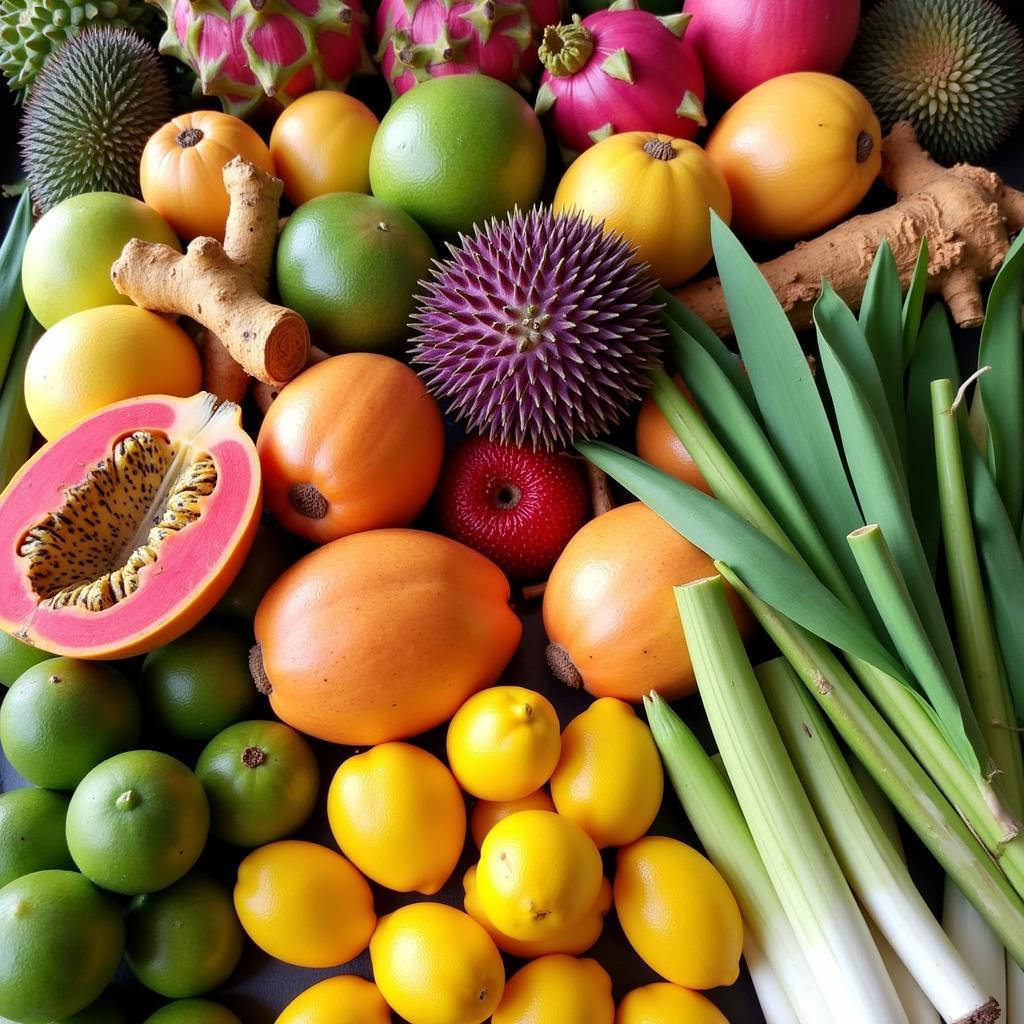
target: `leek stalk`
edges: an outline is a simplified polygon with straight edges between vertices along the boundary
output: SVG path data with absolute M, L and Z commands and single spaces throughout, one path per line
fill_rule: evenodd
M 797 1016 L 768 959 L 748 929 L 744 934 L 743 955 L 766 1024 L 804 1024 Z M 918 1024 L 912 1020 L 909 1024 Z

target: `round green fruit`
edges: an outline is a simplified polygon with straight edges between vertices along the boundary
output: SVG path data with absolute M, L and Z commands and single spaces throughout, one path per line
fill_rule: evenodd
M 296 559 L 293 541 L 281 531 L 262 524 L 257 530 L 253 546 L 244 564 L 230 587 L 216 607 L 216 612 L 246 626 L 251 631 L 257 607 L 270 586 Z
M 167 754 L 150 750 L 138 750 L 119 754 L 98 765 L 82 781 L 71 798 L 67 819 L 67 841 L 73 860 L 84 875 L 107 890 L 129 895 L 153 892 L 174 883 L 191 869 L 205 845 L 209 823 L 209 808 L 203 789 L 195 775 L 181 762 Z
M 25 298 L 32 313 L 42 326 L 48 329 L 67 316 L 82 310 L 113 304 L 131 304 L 131 300 L 117 292 L 109 276 L 111 264 L 118 258 L 125 243 L 133 238 L 166 244 L 180 251 L 180 243 L 170 226 L 152 209 L 137 199 L 112 192 L 91 192 L 69 198 L 57 204 L 38 221 L 27 240 L 22 263 L 22 279 Z
M 84 1009 L 65 1018 L 58 1022 L 48 1022 L 48 1024 L 126 1024 L 126 1017 L 112 995 L 105 995 Z M 8 1018 L 0 1016 L 0 1024 L 20 1024 Z
M 0 629 L 0 685 L 9 686 L 25 671 L 32 666 L 52 657 L 53 655 L 23 642 Z
M 237 966 L 243 947 L 243 931 L 235 913 L 231 895 L 223 886 L 204 874 L 194 872 L 169 887 L 154 893 L 135 897 L 126 916 L 126 956 L 129 967 L 138 979 L 151 990 L 170 998 L 187 998 L 207 992 L 223 983 Z
M 218 1003 L 201 999 L 190 999 L 177 1001 L 166 1005 L 146 1019 L 145 1024 L 241 1024 L 240 1019 L 233 1013 Z
M 283 838 L 301 827 L 312 813 L 318 796 L 319 769 L 310 745 L 298 732 L 280 722 L 254 720 L 231 726 L 209 742 L 196 764 L 196 774 L 206 791 L 211 811 L 211 834 L 224 841 L 242 847 L 256 847 Z
M 431 233 L 452 237 L 494 217 L 502 217 L 516 206 L 526 210 L 537 200 L 543 183 L 546 157 L 543 133 L 533 109 L 513 88 L 483 74 L 444 76 L 425 80 L 399 98 L 384 116 L 370 151 L 370 179 L 374 195 L 403 209 Z
M 74 865 L 66 844 L 65 827 L 69 798 L 64 794 L 44 789 L 20 788 L 0 794 L 0 888 L 15 879 L 34 872 L 52 869 L 74 870 Z
M 0 1014 L 24 1024 L 44 1024 L 65 1019 L 92 1004 L 113 978 L 124 947 L 124 925 L 115 903 L 77 871 L 46 870 L 20 877 L 0 890 Z
M 47 788 L 71 790 L 100 762 L 131 747 L 138 739 L 141 721 L 140 701 L 134 689 L 120 672 L 103 663 L 59 656 L 35 664 L 15 680 L 0 707 L 0 744 L 12 766 L 33 784 Z
M 397 348 L 405 339 L 419 281 L 425 276 L 436 251 L 423 229 L 400 207 L 361 193 L 333 193 L 309 200 L 289 217 L 279 241 L 276 258 L 276 279 L 283 303 L 299 312 L 306 320 L 317 343 L 332 353 L 363 351 L 381 352 Z
M 169 734 L 186 739 L 207 740 L 229 725 L 244 718 L 254 700 L 256 693 L 248 665 L 250 643 L 229 627 L 206 621 L 178 639 L 146 655 L 141 672 L 141 684 L 144 698 L 154 717 Z

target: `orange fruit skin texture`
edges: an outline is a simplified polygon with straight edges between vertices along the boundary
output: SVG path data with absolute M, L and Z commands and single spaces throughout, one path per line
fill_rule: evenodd
M 640 458 L 678 479 L 710 495 L 712 491 L 686 447 L 672 429 L 652 398 L 649 394 L 642 403 L 636 425 L 636 449 Z M 692 395 L 679 375 L 674 375 L 673 380 L 683 395 L 693 404 Z
M 371 353 L 350 353 L 330 358 L 308 369 L 285 387 L 264 418 L 257 440 L 267 505 L 279 522 L 294 533 L 317 543 L 376 528 L 404 526 L 411 522 L 428 501 L 440 472 L 444 451 L 444 426 L 437 404 L 415 372 L 393 358 Z M 327 500 L 326 514 L 318 519 L 298 512 L 288 499 L 291 487 L 312 484 Z
M 552 204 L 555 212 L 575 208 L 590 215 L 595 222 L 603 221 L 606 231 L 619 232 L 638 249 L 637 259 L 649 263 L 652 274 L 667 288 L 681 283 L 696 274 L 712 257 L 709 210 L 714 209 L 728 224 L 732 209 L 729 187 L 720 169 L 698 144 L 648 132 L 630 132 L 609 136 L 574 159 L 560 181 Z M 666 161 L 649 154 L 643 147 L 653 140 L 670 147 L 676 155 Z
M 355 975 L 338 975 L 320 982 L 305 990 L 293 999 L 280 1014 L 275 1024 L 392 1024 L 393 1019 L 389 1008 L 373 983 Z
M 491 828 L 506 817 L 521 810 L 543 810 L 554 811 L 555 807 L 552 799 L 546 790 L 542 788 L 517 799 L 501 801 L 477 800 L 473 807 L 470 818 L 470 831 L 477 848 L 481 846 L 484 838 Z
M 700 993 L 666 982 L 647 985 L 629 992 L 620 1003 L 614 1024 L 729 1024 L 728 1020 L 714 1004 Z
M 272 129 L 269 147 L 278 175 L 283 180 L 286 197 L 297 206 L 317 196 L 333 192 L 352 192 L 369 193 L 369 153 L 379 122 L 369 108 L 352 96 L 332 90 L 318 90 L 299 97 L 282 111 Z
M 184 241 L 205 235 L 223 241 L 229 203 L 222 176 L 222 166 L 239 155 L 271 174 L 275 174 L 275 166 L 269 149 L 254 129 L 238 118 L 218 111 L 198 110 L 175 117 L 151 137 L 144 148 L 140 163 L 140 184 L 145 202 L 159 213 Z M 196 129 L 202 137 L 193 144 L 187 144 L 190 136 L 181 134 Z
M 615 1012 L 609 975 L 596 961 L 555 954 L 536 959 L 524 966 L 508 980 L 501 1002 L 492 1018 L 492 1024 L 582 1024 L 612 1024 Z
M 362 746 L 415 735 L 448 720 L 469 695 L 493 683 L 511 659 L 521 638 L 522 625 L 509 606 L 510 587 L 504 574 L 489 559 L 454 541 L 426 532 L 394 529 L 363 532 L 327 544 L 299 561 L 273 584 L 256 611 L 255 634 L 273 690 L 269 699 L 278 716 L 296 729 L 329 741 Z
M 628 503 L 591 520 L 575 535 L 554 566 L 544 595 L 543 620 L 550 642 L 564 646 L 580 673 L 586 690 L 597 697 L 609 696 L 636 703 L 652 689 L 671 701 L 695 692 L 695 679 L 672 590 L 674 586 L 717 574 L 712 560 L 641 503 Z M 753 622 L 737 595 L 729 588 L 729 601 L 742 632 L 749 633 Z
M 770 79 L 745 94 L 725 113 L 705 145 L 707 154 L 721 169 L 729 185 L 733 204 L 733 227 L 742 234 L 761 239 L 783 241 L 811 237 L 849 214 L 862 200 L 881 170 L 881 127 L 869 103 L 856 88 L 836 77 L 814 72 L 799 72 Z M 858 160 L 858 138 L 864 133 L 871 137 L 871 150 L 863 160 Z

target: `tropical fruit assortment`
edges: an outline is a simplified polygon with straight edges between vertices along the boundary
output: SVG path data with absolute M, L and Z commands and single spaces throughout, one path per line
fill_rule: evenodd
M 1024 110 L 1024 46 L 1014 21 L 992 0 L 882 0 L 864 13 L 850 0 L 451 0 L 108 0 L 17 0 L 0 8 L 0 68 L 22 105 L 20 154 L 27 181 L 0 250 L 0 739 L 10 789 L 0 795 L 0 1020 L 24 1024 L 237 1024 L 249 1015 L 290 1024 L 723 1024 L 726 1020 L 842 1024 L 1017 1020 L 1024 1008 L 1024 661 L 1017 633 L 1024 601 L 1024 339 L 1024 195 L 987 168 L 949 163 L 995 152 Z M 941 925 L 904 860 L 898 815 L 947 875 Z M 978 373 L 962 380 L 949 322 L 982 327 Z

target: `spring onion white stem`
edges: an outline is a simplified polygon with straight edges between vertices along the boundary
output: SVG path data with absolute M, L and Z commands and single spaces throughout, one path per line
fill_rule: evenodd
M 796 1014 L 771 964 L 749 929 L 746 929 L 744 939 L 743 954 L 766 1024 L 803 1024 Z M 910 1024 L 919 1024 L 915 1020 Z
M 872 920 L 868 923 L 877 946 L 902 1003 L 910 1024 L 940 1024 L 940 1016 L 905 965 Z
M 1024 970 L 1007 954 L 1005 958 L 1006 962 L 1007 991 L 1006 1004 L 1004 1011 L 1006 1024 L 1024 1024 Z
M 1002 945 L 991 929 L 955 883 L 947 877 L 944 890 L 942 911 L 943 925 L 951 941 L 970 965 L 974 974 L 1000 1008 L 999 1012 L 991 1017 L 991 1021 L 1006 1021 L 1001 1009 L 1006 1003 L 1007 982 L 1006 971 L 1006 958 Z

